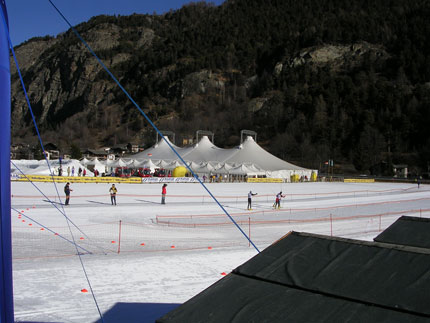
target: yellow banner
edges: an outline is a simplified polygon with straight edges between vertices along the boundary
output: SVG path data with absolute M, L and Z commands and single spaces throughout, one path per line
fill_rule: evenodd
M 119 177 L 82 177 L 74 176 L 76 177 L 58 176 L 52 176 L 54 177 L 43 175 L 29 175 L 23 176 L 12 177 L 11 180 L 20 181 L 46 182 L 52 182 L 53 179 L 56 182 L 63 183 L 67 182 L 74 183 L 134 183 L 138 184 L 142 183 L 142 179 L 138 177 L 123 178 Z
M 279 178 L 248 178 L 247 181 L 249 183 L 282 183 L 283 181 L 283 179 Z
M 362 178 L 358 179 L 359 178 L 355 179 L 351 178 L 347 179 L 345 177 L 344 182 L 347 183 L 373 183 L 376 181 L 373 179 L 369 179 L 371 178 L 366 179 Z

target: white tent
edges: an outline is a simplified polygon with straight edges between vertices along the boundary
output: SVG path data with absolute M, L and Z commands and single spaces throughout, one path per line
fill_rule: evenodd
M 80 161 L 81 165 L 85 166 L 85 167 L 89 165 L 94 165 L 94 162 L 93 161 L 88 159 L 85 157 L 81 160 Z
M 248 136 L 245 141 L 241 144 L 234 155 L 229 158 L 226 162 L 242 164 L 247 162 L 252 164 L 257 165 L 261 168 L 267 171 L 288 170 L 305 170 L 304 168 L 294 165 L 283 160 L 271 154 L 262 148 L 256 143 L 252 137 Z
M 152 147 L 148 149 L 134 155 L 133 156 L 134 159 L 141 159 L 164 160 L 168 160 L 172 161 L 178 159 L 177 155 L 173 152 L 169 145 L 175 149 L 182 156 L 183 153 L 186 152 L 187 148 L 181 148 L 171 143 L 167 136 L 165 140 L 161 140 L 156 144 Z
M 106 168 L 104 163 L 100 161 L 96 158 L 94 160 L 94 169 L 96 169 L 100 174 L 105 172 Z
M 128 162 L 127 162 L 121 158 L 117 160 L 107 160 L 106 165 L 107 163 L 107 166 L 112 168 L 121 167 L 125 167 L 132 163 Z
M 156 167 L 170 169 L 182 164 L 178 157 L 171 149 L 169 145 L 175 149 L 196 174 L 205 174 L 239 175 L 256 176 L 263 176 L 290 180 L 291 175 L 307 176 L 310 179 L 313 170 L 303 168 L 287 162 L 271 154 L 259 146 L 250 135 L 240 146 L 229 149 L 225 149 L 217 147 L 209 140 L 207 136 L 203 136 L 199 142 L 193 146 L 181 148 L 174 145 L 166 138 L 167 142 L 162 140 L 152 147 L 144 151 L 133 156 L 136 160 L 148 159 L 153 161 Z
M 242 164 L 242 165 L 235 167 L 229 170 L 228 173 L 234 175 L 246 175 L 250 173 L 255 173 L 251 171 L 246 165 Z M 265 174 L 264 172 L 262 175 Z
M 189 165 L 192 170 L 197 174 L 210 174 L 213 170 L 214 172 L 214 166 L 210 165 L 212 164 L 208 162 L 199 162 L 201 163 L 194 162 L 190 162 Z
M 211 143 L 207 136 L 203 136 L 199 142 L 191 149 L 187 149 L 181 156 L 183 159 L 190 161 L 208 161 L 225 162 L 230 158 L 236 153 L 235 149 L 226 149 L 220 148 Z
M 128 167 L 135 168 L 139 168 L 144 167 L 144 161 L 142 160 L 133 159 L 128 165 Z
M 215 173 L 220 174 L 229 174 L 229 171 L 234 168 L 233 166 L 227 163 L 219 163 L 218 167 L 214 167 L 216 168 L 212 171 Z
M 144 168 L 148 168 L 152 170 L 150 171 L 154 171 L 157 168 L 159 167 L 155 164 L 154 163 L 151 159 L 149 159 L 144 161 L 143 166 Z

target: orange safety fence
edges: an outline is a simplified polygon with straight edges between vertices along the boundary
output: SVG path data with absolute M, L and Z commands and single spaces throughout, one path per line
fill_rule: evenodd
M 79 246 L 81 254 L 110 254 L 144 252 L 162 252 L 204 250 L 227 248 L 248 247 L 248 241 L 241 236 L 237 234 L 237 230 L 231 222 L 225 221 L 214 224 L 208 223 L 177 223 L 167 222 L 162 224 L 127 222 L 121 221 L 81 225 L 80 232 L 73 228 L 74 241 Z M 249 217 L 236 222 L 243 228 L 258 246 L 268 246 L 291 230 L 349 237 L 355 237 L 365 234 L 375 234 L 380 232 L 402 215 L 413 215 L 423 217 L 430 217 L 430 209 L 410 209 L 406 210 L 336 217 L 331 214 L 316 218 L 300 219 L 282 219 L 254 220 Z M 68 226 L 55 226 L 47 229 L 26 219 L 13 225 L 12 229 L 13 245 L 13 260 L 36 258 L 65 257 L 76 255 L 76 250 L 72 243 L 60 238 L 65 237 L 72 241 Z
M 414 210 L 405 210 L 401 211 L 358 215 L 338 217 L 331 217 L 328 215 L 324 217 L 311 219 L 290 219 L 268 220 L 237 220 L 236 223 L 240 225 L 247 225 L 250 221 L 252 225 L 265 224 L 297 223 L 309 223 L 316 222 L 337 221 L 357 219 L 371 218 L 385 216 L 428 213 L 430 209 L 416 209 Z M 190 227 L 190 228 L 202 226 L 214 226 L 233 225 L 232 221 L 227 221 L 227 218 L 225 222 L 207 223 L 184 223 L 171 221 L 161 220 L 157 220 L 157 224 L 165 225 L 173 227 L 175 226 L 180 227 Z

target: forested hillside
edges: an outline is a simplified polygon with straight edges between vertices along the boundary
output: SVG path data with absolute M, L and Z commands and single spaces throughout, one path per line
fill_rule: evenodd
M 430 2 L 417 0 L 378 1 L 291 0 L 228 0 L 219 7 L 204 3 L 194 3 L 163 15 L 98 16 L 76 28 L 160 129 L 174 131 L 177 139 L 192 137 L 196 130 L 209 130 L 215 132 L 215 145 L 232 146 L 239 144 L 240 129 L 256 130 L 259 143 L 278 156 L 306 167 L 319 168 L 324 161 L 332 158 L 336 164 L 352 164 L 357 172 L 390 173 L 390 164 L 407 164 L 413 173 L 427 172 L 430 161 L 430 16 Z M 72 145 L 91 147 L 131 142 L 152 144 L 156 137 L 145 120 L 99 66 L 72 32 L 68 32 L 55 38 L 36 38 L 17 47 L 18 58 L 23 61 L 23 73 L 38 122 L 45 139 L 68 149 Z M 34 132 L 16 74 L 13 78 L 13 141 L 34 141 Z

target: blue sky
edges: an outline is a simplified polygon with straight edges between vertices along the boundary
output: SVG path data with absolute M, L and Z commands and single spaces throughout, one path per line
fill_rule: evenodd
M 55 36 L 60 33 L 68 30 L 68 26 L 51 5 L 48 0 L 6 0 L 7 11 L 8 10 L 10 34 L 13 45 L 15 46 L 32 37 L 50 35 Z M 185 4 L 190 3 L 190 0 L 158 0 L 154 1 L 140 0 L 51 0 L 69 21 L 74 26 L 82 22 L 87 21 L 92 17 L 103 14 L 114 15 L 114 14 L 125 15 L 136 13 L 162 14 L 172 9 L 179 9 Z M 212 0 L 206 2 L 211 2 L 217 5 L 221 4 L 225 0 Z

